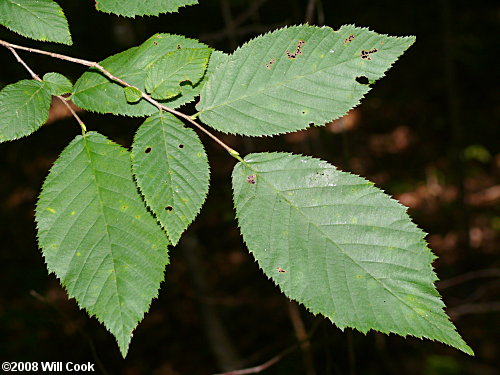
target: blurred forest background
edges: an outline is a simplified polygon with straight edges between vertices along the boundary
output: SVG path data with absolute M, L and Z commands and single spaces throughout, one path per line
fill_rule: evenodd
M 257 35 L 282 26 L 306 22 L 334 27 L 352 23 L 395 36 L 416 35 L 418 40 L 374 87 L 360 106 L 341 119 L 324 126 L 292 134 L 263 139 L 222 136 L 224 141 L 244 154 L 259 151 L 285 151 L 321 157 L 346 171 L 351 171 L 369 179 L 408 206 L 414 221 L 429 234 L 427 238 L 438 259 L 433 263 L 440 280 L 437 286 L 460 333 L 477 354 L 471 358 L 440 343 L 371 332 L 365 335 L 349 330 L 342 332 L 322 317 L 316 317 L 289 301 L 261 272 L 245 247 L 236 225 L 232 204 L 230 174 L 235 160 L 202 134 L 212 168 L 211 189 L 202 213 L 173 250 L 159 296 L 134 334 L 128 357 L 123 361 L 113 337 L 93 318 L 89 318 L 67 295 L 54 276 L 48 274 L 36 241 L 34 211 L 37 195 L 48 170 L 67 143 L 79 133 L 79 126 L 56 101 L 52 106 L 49 123 L 31 137 L 0 145 L 0 275 L 0 360 L 96 362 L 97 373 L 174 375 L 209 374 L 258 365 L 272 359 L 278 361 L 262 374 L 354 374 L 494 375 L 500 372 L 500 145 L 498 93 L 498 47 L 500 8 L 496 1 L 441 0 L 437 1 L 383 0 L 376 1 L 292 0 L 200 0 L 200 5 L 182 9 L 179 14 L 130 19 L 95 12 L 93 0 L 61 0 L 73 35 L 74 47 L 46 44 L 25 39 L 2 28 L 0 38 L 12 42 L 96 61 L 138 44 L 156 32 L 177 33 L 200 39 L 213 47 L 228 52 Z M 141 120 L 81 112 L 87 127 L 99 131 L 127 148 Z M 84 67 L 22 52 L 22 56 L 39 75 L 52 71 L 61 72 L 75 81 L 84 71 Z M 6 49 L 0 49 L 0 87 L 30 77 Z M 308 343 L 297 345 L 300 339 L 312 334 Z M 186 113 L 194 113 L 193 107 L 186 107 Z

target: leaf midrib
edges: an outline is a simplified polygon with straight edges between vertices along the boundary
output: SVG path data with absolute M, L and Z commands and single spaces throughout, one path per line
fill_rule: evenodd
M 112 247 L 112 243 L 109 231 L 110 226 L 104 210 L 103 201 L 96 173 L 97 169 L 94 165 L 94 163 L 88 142 L 90 143 L 92 141 L 88 139 L 88 135 L 84 135 L 83 137 L 84 148 L 86 153 L 89 160 L 89 164 L 91 171 L 92 179 L 94 180 L 96 188 L 96 192 L 98 199 L 100 209 L 104 222 L 106 229 L 106 236 L 108 240 L 109 248 L 109 254 L 110 252 L 113 268 L 113 272 L 115 276 L 114 283 L 117 297 L 119 302 L 118 305 L 118 309 L 120 312 L 120 323 L 121 329 L 120 336 L 123 336 L 124 324 L 124 320 L 122 307 L 121 302 L 121 296 L 119 292 L 118 283 L 118 274 L 116 273 L 116 269 L 115 258 L 113 254 Z
M 211 111 L 222 106 L 229 105 L 233 103 L 256 95 L 265 91 L 270 91 L 281 87 L 291 82 L 298 81 L 310 76 L 314 75 L 325 70 L 336 68 L 346 63 L 356 60 L 360 56 L 354 56 L 336 64 L 331 65 L 321 69 L 315 70 L 304 75 L 300 75 L 296 76 L 291 79 L 280 82 L 278 85 L 271 87 L 265 87 L 257 91 L 253 91 L 247 95 L 243 95 L 236 98 L 232 100 L 221 103 L 217 105 L 206 108 L 199 111 L 200 114 L 207 111 Z M 229 61 L 225 62 L 225 66 L 229 64 L 233 61 Z M 222 69 L 222 65 L 216 68 L 218 69 Z

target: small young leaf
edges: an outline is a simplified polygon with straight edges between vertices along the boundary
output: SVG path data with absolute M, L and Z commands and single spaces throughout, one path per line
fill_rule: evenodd
M 50 272 L 55 273 L 71 297 L 92 316 L 96 316 L 116 338 L 122 354 L 126 355 L 133 331 L 148 309 L 152 299 L 156 296 L 168 262 L 167 237 L 145 206 L 133 180 L 129 152 L 98 133 L 90 132 L 82 136 L 78 136 L 67 146 L 53 166 L 44 184 L 37 204 L 36 217 L 39 244 Z
M 457 332 L 443 310 L 444 305 L 433 284 L 436 279 L 431 263 L 435 257 L 426 245 L 423 232 L 412 222 L 406 212 L 406 208 L 361 177 L 340 171 L 326 162 L 313 158 L 283 153 L 250 154 L 234 168 L 232 179 L 237 216 L 245 242 L 263 270 L 281 289 L 288 297 L 298 301 L 315 314 L 319 313 L 327 317 L 340 328 L 351 327 L 364 333 L 372 329 L 386 333 L 392 332 L 404 336 L 409 335 L 437 340 L 470 354 L 474 354 Z
M 116 76 L 144 91 L 145 87 L 144 83 L 146 78 L 148 69 L 159 59 L 167 53 L 174 51 L 180 48 L 207 48 L 207 46 L 195 40 L 176 35 L 164 34 L 156 34 L 139 46 L 109 57 L 99 64 Z M 123 93 L 123 87 L 117 83 L 111 81 L 95 69 L 90 69 L 75 82 L 73 93 L 73 100 L 76 105 L 84 109 L 101 113 L 110 113 L 129 116 L 146 116 L 157 112 L 157 108 L 148 102 L 144 100 L 132 104 L 128 103 Z M 204 83 L 204 79 L 195 86 L 187 85 L 181 85 L 181 95 L 169 100 L 161 102 L 171 108 L 176 108 L 193 100 L 199 93 Z
M 134 87 L 130 87 L 128 86 L 124 88 L 124 90 L 125 96 L 128 103 L 135 103 L 139 101 L 142 97 L 142 92 L 138 89 Z
M 4 87 L 0 92 L 0 142 L 14 140 L 31 134 L 40 128 L 48 119 L 48 114 L 51 102 L 51 94 L 44 82 L 32 80 L 23 80 Z
M 52 95 L 56 96 L 66 94 L 71 92 L 73 87 L 72 83 L 66 77 L 59 73 L 51 72 L 53 73 L 48 73 L 43 76 L 43 80 L 47 85 L 47 87 L 50 91 Z
M 136 134 L 132 148 L 133 169 L 137 182 L 146 202 L 167 232 L 172 244 L 177 244 L 181 235 L 198 214 L 205 200 L 209 186 L 209 164 L 202 144 L 194 131 L 183 126 L 182 122 L 169 113 L 159 113 L 147 119 L 139 128 Z
M 37 40 L 61 43 L 71 45 L 72 41 L 66 18 L 62 10 L 56 2 L 51 0 L 0 0 L 0 24 L 24 36 Z
M 414 41 L 414 37 L 398 38 L 378 34 L 367 29 L 344 25 L 338 32 L 328 27 L 318 27 L 303 25 L 283 29 L 255 38 L 237 50 L 217 69 L 201 92 L 201 100 L 197 107 L 201 121 L 220 131 L 255 136 L 280 134 L 307 128 L 311 124 L 322 125 L 343 115 L 357 104 L 370 89 L 368 85 L 357 83 L 356 78 L 360 76 L 368 77 L 369 82 L 379 79 L 383 74 Z
M 198 0 L 149 0 L 145 1 L 129 0 L 96 0 L 96 9 L 103 12 L 112 13 L 123 16 L 128 17 L 142 16 L 146 15 L 151 16 L 156 16 L 162 13 L 169 13 L 176 12 L 181 7 L 198 4 Z
M 168 53 L 161 58 L 150 68 L 146 78 L 145 84 L 146 90 L 150 93 L 153 98 L 160 100 L 169 99 L 178 95 L 181 93 L 181 83 L 189 81 L 193 87 L 200 81 L 204 74 L 207 67 L 210 56 L 212 50 L 208 48 L 184 48 Z

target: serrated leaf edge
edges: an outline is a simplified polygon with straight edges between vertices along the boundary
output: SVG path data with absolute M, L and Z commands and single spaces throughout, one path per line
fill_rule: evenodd
M 211 79 L 219 69 L 223 69 L 222 65 L 230 64 L 233 63 L 232 59 L 235 53 L 236 53 L 248 44 L 255 40 L 278 31 L 303 27 L 318 29 L 329 29 L 335 33 L 340 32 L 345 27 L 356 27 L 357 29 L 375 32 L 367 27 L 359 27 L 353 24 L 343 25 L 337 31 L 328 26 L 321 26 L 321 27 L 305 24 L 298 24 L 275 29 L 271 30 L 266 33 L 257 36 L 249 40 L 240 46 L 231 54 L 226 62 L 218 66 L 213 73 Z M 228 131 L 215 128 L 214 129 L 224 134 L 239 135 L 250 137 L 272 137 L 278 135 L 293 133 L 299 131 L 308 129 L 311 127 L 317 127 L 324 126 L 333 120 L 329 120 L 322 124 L 310 124 L 298 129 L 280 132 L 274 132 L 271 134 L 260 134 L 256 135 L 252 134 L 247 134 Z M 376 33 L 380 36 L 396 39 L 412 39 L 411 43 L 407 46 L 393 63 L 391 63 L 381 76 L 376 81 L 382 79 L 400 57 L 415 41 L 415 36 L 391 36 L 387 34 Z M 355 105 L 354 105 L 343 114 L 336 119 L 341 118 L 347 114 L 350 111 L 358 106 L 367 94 L 371 91 L 371 87 L 369 87 L 368 91 L 362 95 Z M 208 109 L 200 110 L 195 114 L 203 123 L 203 120 L 200 116 L 201 114 Z M 211 85 L 212 80 L 209 78 L 205 86 Z M 206 125 L 210 126 L 209 123 L 204 122 Z
M 242 238 L 249 252 L 251 253 L 261 272 L 277 286 L 281 293 L 285 295 L 288 299 L 293 300 L 300 304 L 315 316 L 320 315 L 327 318 L 342 331 L 347 327 L 358 331 L 366 335 L 370 331 L 380 332 L 388 335 L 392 333 L 403 337 L 412 336 L 421 339 L 426 338 L 434 342 L 438 342 L 443 343 L 451 347 L 462 351 L 465 353 L 473 356 L 474 354 L 473 350 L 463 341 L 466 347 L 462 348 L 455 347 L 449 344 L 424 335 L 402 334 L 394 332 L 375 329 L 369 329 L 364 331 L 352 325 L 348 324 L 342 327 L 337 325 L 330 317 L 326 316 L 320 312 L 317 312 L 303 303 L 288 296 L 277 282 L 263 270 L 253 253 L 250 246 L 245 239 L 239 221 L 240 219 L 237 212 L 233 184 L 232 186 L 233 204 L 238 228 Z M 305 155 L 282 152 L 262 152 L 261 154 L 284 154 L 298 156 L 305 159 L 324 163 L 325 161 L 321 159 Z M 439 279 L 431 262 L 430 268 L 433 275 L 433 285 L 436 296 L 444 307 L 445 305 L 441 297 L 434 284 Z M 438 257 L 431 251 L 425 238 L 427 233 L 418 227 L 408 215 L 408 217 L 411 222 L 425 237 L 421 239 L 425 244 L 427 249 L 432 255 L 434 260 Z M 377 189 L 384 193 L 392 200 L 396 202 L 398 206 L 402 207 L 407 215 L 408 208 L 395 199 L 389 194 L 387 194 L 384 190 L 377 187 Z M 363 179 L 372 186 L 375 186 L 371 181 L 350 172 L 345 172 L 334 166 L 337 170 Z M 236 168 L 239 163 L 244 164 L 249 168 L 253 170 L 249 165 L 249 161 L 246 160 L 247 155 L 242 162 L 237 163 L 234 168 Z M 460 336 L 456 328 L 448 317 L 448 320 L 459 337 Z M 447 316 L 442 306 L 440 311 Z

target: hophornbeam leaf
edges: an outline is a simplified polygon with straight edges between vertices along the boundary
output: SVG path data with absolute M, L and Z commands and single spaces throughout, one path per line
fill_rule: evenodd
M 124 86 L 124 91 L 127 102 L 131 103 L 135 103 L 141 100 L 143 93 L 138 89 L 136 87 L 126 86 L 125 88 Z
M 116 338 L 122 355 L 126 355 L 133 331 L 148 309 L 160 286 L 168 259 L 168 238 L 146 207 L 132 177 L 130 154 L 127 150 L 95 132 L 90 132 L 82 136 L 78 136 L 67 146 L 53 166 L 44 184 L 37 204 L 36 215 L 39 242 L 49 271 L 56 274 L 71 297 L 92 316 L 96 316 Z
M 234 52 L 226 62 L 220 65 L 201 91 L 201 100 L 197 107 L 201 121 L 220 131 L 253 136 L 272 135 L 304 129 L 311 125 L 322 125 L 342 116 L 350 109 L 356 106 L 370 89 L 369 85 L 361 83 L 364 76 L 370 83 L 382 77 L 384 73 L 414 41 L 414 37 L 399 38 L 378 34 L 367 29 L 348 25 L 335 31 L 328 27 L 318 27 L 303 25 L 281 29 L 253 39 Z
M 132 154 L 133 168 L 137 183 L 147 203 L 165 229 L 171 241 L 175 245 L 179 240 L 181 235 L 199 212 L 205 200 L 209 186 L 209 165 L 203 146 L 193 129 L 185 128 L 180 120 L 168 113 L 159 113 L 149 118 L 139 127 L 133 143 Z
M 47 73 L 43 76 L 43 80 L 47 85 L 48 88 L 51 92 L 51 94 L 56 96 L 66 94 L 71 92 L 73 86 L 69 79 L 59 73 L 51 72 L 53 73 Z
M 0 142 L 14 140 L 31 134 L 37 130 L 47 121 L 51 100 L 51 93 L 45 82 L 33 80 L 22 80 L 4 87 L 0 92 Z
M 145 82 L 148 70 L 158 60 L 166 54 L 184 48 L 207 48 L 207 46 L 195 40 L 176 35 L 164 34 L 156 34 L 142 44 L 107 58 L 100 63 L 103 67 L 117 77 L 145 92 Z M 72 98 L 75 104 L 84 109 L 101 113 L 110 113 L 129 116 L 147 116 L 159 111 L 156 107 L 143 99 L 135 103 L 128 103 L 123 87 L 119 84 L 112 81 L 95 69 L 90 69 L 77 80 L 74 86 Z M 205 77 L 196 85 L 181 85 L 181 95 L 161 102 L 171 108 L 176 108 L 191 101 L 198 95 L 205 82 Z M 214 69 L 211 65 L 221 63 L 227 56 L 220 52 L 214 52 L 211 56 L 206 75 Z
M 61 43 L 71 45 L 72 41 L 66 18 L 61 8 L 55 1 L 49 0 L 0 0 L 0 24 L 21 35 L 37 40 Z
M 151 16 L 156 16 L 162 13 L 169 13 L 176 12 L 181 7 L 198 4 L 198 0 L 149 0 L 145 1 L 129 0 L 96 0 L 96 9 L 103 12 L 116 14 L 127 17 L 144 16 L 144 15 Z
M 168 53 L 158 60 L 149 70 L 146 78 L 145 85 L 146 90 L 153 98 L 161 100 L 164 99 L 169 99 L 178 95 L 181 93 L 181 83 L 188 82 L 194 87 L 204 75 L 212 50 L 208 48 L 183 48 Z
M 234 168 L 232 179 L 236 211 L 243 238 L 265 274 L 273 280 L 289 298 L 297 300 L 313 313 L 324 315 L 340 328 L 351 327 L 365 333 L 370 330 L 432 339 L 445 343 L 469 354 L 473 354 L 443 311 L 444 305 L 434 286 L 436 279 L 431 263 L 435 258 L 424 240 L 425 233 L 414 224 L 406 213 L 406 208 L 361 177 L 340 171 L 328 163 L 317 159 L 284 153 L 250 154 Z

